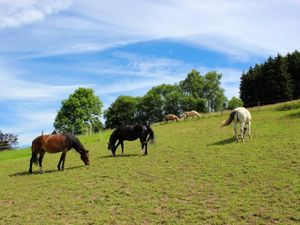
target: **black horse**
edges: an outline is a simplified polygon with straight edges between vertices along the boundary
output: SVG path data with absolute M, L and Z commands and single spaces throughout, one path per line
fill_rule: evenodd
M 154 140 L 154 133 L 150 126 L 141 124 L 136 124 L 138 125 L 128 125 L 121 127 L 118 128 L 114 130 L 110 137 L 108 145 L 108 149 L 112 151 L 113 156 L 115 157 L 115 153 L 118 146 L 121 144 L 122 150 L 122 154 L 124 154 L 124 140 L 131 141 L 133 141 L 139 138 L 141 143 L 142 151 L 145 148 L 144 154 L 147 155 L 147 144 L 149 141 L 149 139 L 152 143 Z M 118 141 L 116 145 L 114 144 Z

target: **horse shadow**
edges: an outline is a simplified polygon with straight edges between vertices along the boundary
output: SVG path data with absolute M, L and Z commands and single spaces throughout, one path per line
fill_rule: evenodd
M 122 157 L 120 158 L 125 157 L 132 157 L 143 156 L 145 155 L 135 154 L 127 154 L 121 155 L 123 154 L 119 154 L 114 156 L 117 158 L 118 157 Z M 104 156 L 99 157 L 103 159 L 106 158 L 115 158 L 111 155 L 106 155 Z
M 8 176 L 13 177 L 19 176 L 34 175 L 41 174 L 38 170 L 37 171 L 33 171 L 31 175 L 28 171 L 26 171 L 18 172 L 10 175 Z M 64 172 L 56 169 L 51 169 L 53 170 L 45 170 L 44 169 L 43 174 L 51 173 Z M 83 167 L 86 167 L 83 165 L 79 166 L 75 166 L 63 169 L 66 171 L 67 170 L 71 170 Z
M 219 141 L 216 142 L 208 145 L 208 146 L 215 145 L 223 145 L 230 144 L 235 142 L 235 137 L 232 137 Z

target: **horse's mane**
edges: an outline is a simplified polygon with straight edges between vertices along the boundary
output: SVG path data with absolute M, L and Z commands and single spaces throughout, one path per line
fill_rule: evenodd
M 77 152 L 81 153 L 84 149 L 84 148 L 80 141 L 75 135 L 71 134 L 64 134 L 64 135 L 67 139 L 68 140 L 68 144 L 69 146 L 74 148 Z
M 115 129 L 110 136 L 109 143 L 111 143 L 116 140 L 113 139 L 116 139 L 116 136 L 120 129 L 120 127 L 119 127 Z

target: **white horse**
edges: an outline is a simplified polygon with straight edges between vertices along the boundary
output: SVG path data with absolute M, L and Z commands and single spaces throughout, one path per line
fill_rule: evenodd
M 243 142 L 246 130 L 248 129 L 248 134 L 250 139 L 251 137 L 251 115 L 249 111 L 246 108 L 242 107 L 238 107 L 231 111 L 231 112 L 228 119 L 222 122 L 221 127 L 229 125 L 233 120 L 234 122 L 234 130 L 237 143 L 239 139 L 237 131 L 237 123 L 241 123 L 241 129 L 240 127 L 241 133 L 241 138 Z

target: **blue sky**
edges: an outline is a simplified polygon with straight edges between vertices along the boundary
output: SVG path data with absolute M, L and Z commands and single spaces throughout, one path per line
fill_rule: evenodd
M 120 95 L 143 96 L 151 87 L 164 83 L 173 84 L 183 80 L 192 69 L 197 69 L 202 75 L 214 69 L 223 74 L 222 83 L 226 97 L 239 96 L 239 84 L 241 73 L 257 63 L 263 62 L 267 57 L 294 51 L 300 47 L 300 1 L 296 0 L 275 1 L 263 0 L 246 1 L 162 0 L 133 0 L 129 1 L 113 0 L 108 1 L 92 0 L 0 0 L 0 130 L 18 134 L 20 145 L 30 144 L 33 138 L 40 135 L 42 130 L 46 133 L 53 131 L 53 122 L 62 100 L 67 98 L 77 87 L 92 87 L 104 103 L 104 110 Z

